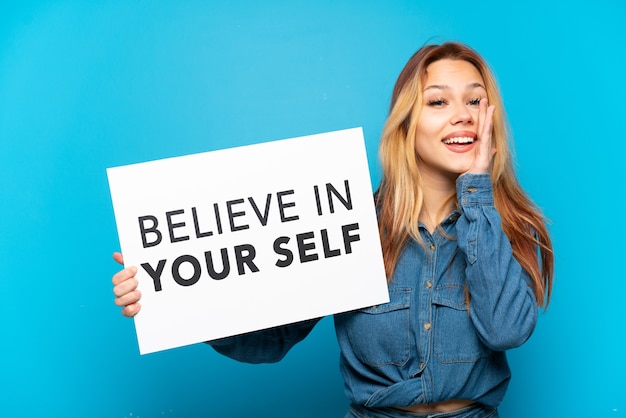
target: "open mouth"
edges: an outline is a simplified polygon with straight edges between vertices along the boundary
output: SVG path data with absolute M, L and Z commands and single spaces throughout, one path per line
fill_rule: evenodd
M 443 140 L 443 143 L 447 145 L 460 144 L 472 144 L 476 138 L 472 137 L 451 137 L 453 138 L 448 138 Z

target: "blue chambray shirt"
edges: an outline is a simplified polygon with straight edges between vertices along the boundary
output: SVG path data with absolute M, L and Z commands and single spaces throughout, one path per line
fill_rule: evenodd
M 488 174 L 466 174 L 457 179 L 457 197 L 459 208 L 446 218 L 432 234 L 420 225 L 420 233 L 425 245 L 410 240 L 402 252 L 389 285 L 390 303 L 335 315 L 335 329 L 341 351 L 340 362 L 347 397 L 354 403 L 372 407 L 398 407 L 456 399 L 474 400 L 488 406 L 497 407 L 503 399 L 511 375 L 505 355 L 505 350 L 519 346 L 529 338 L 536 324 L 538 308 L 527 274 L 513 256 L 509 240 L 502 230 L 500 217 L 494 207 L 491 182 Z M 318 320 L 304 322 L 210 342 L 217 351 L 241 361 L 256 363 L 279 361 L 294 344 L 306 337 Z M 468 310 L 467 293 L 470 297 Z

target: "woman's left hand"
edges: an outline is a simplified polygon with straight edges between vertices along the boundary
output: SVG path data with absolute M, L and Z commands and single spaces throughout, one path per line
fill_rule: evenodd
M 495 106 L 489 106 L 487 97 L 480 100 L 477 127 L 478 145 L 475 150 L 475 156 L 473 164 L 464 174 L 470 173 L 475 174 L 480 174 L 489 173 L 492 161 L 496 151 L 492 143 L 492 137 L 493 117 Z

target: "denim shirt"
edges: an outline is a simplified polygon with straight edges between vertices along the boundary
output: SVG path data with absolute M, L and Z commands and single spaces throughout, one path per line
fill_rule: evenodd
M 488 174 L 467 174 L 458 178 L 456 185 L 459 209 L 446 218 L 432 234 L 420 224 L 420 233 L 425 245 L 410 240 L 402 252 L 389 285 L 389 303 L 335 315 L 335 329 L 341 351 L 340 362 L 347 397 L 354 403 L 371 407 L 398 407 L 456 399 L 472 400 L 497 408 L 504 396 L 511 376 L 504 350 L 519 346 L 529 338 L 535 326 L 538 308 L 527 274 L 513 256 L 509 240 L 502 230 L 500 217 L 494 207 L 491 182 Z M 241 361 L 256 363 L 279 361 L 294 344 L 306 337 L 318 320 L 304 322 L 209 342 L 217 351 Z

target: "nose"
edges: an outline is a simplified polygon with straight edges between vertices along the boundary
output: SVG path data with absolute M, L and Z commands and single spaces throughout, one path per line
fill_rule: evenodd
M 473 124 L 474 120 L 473 116 L 467 106 L 463 104 L 458 104 L 453 108 L 453 112 L 451 116 L 451 124 L 455 125 L 460 124 L 465 125 L 469 125 Z

